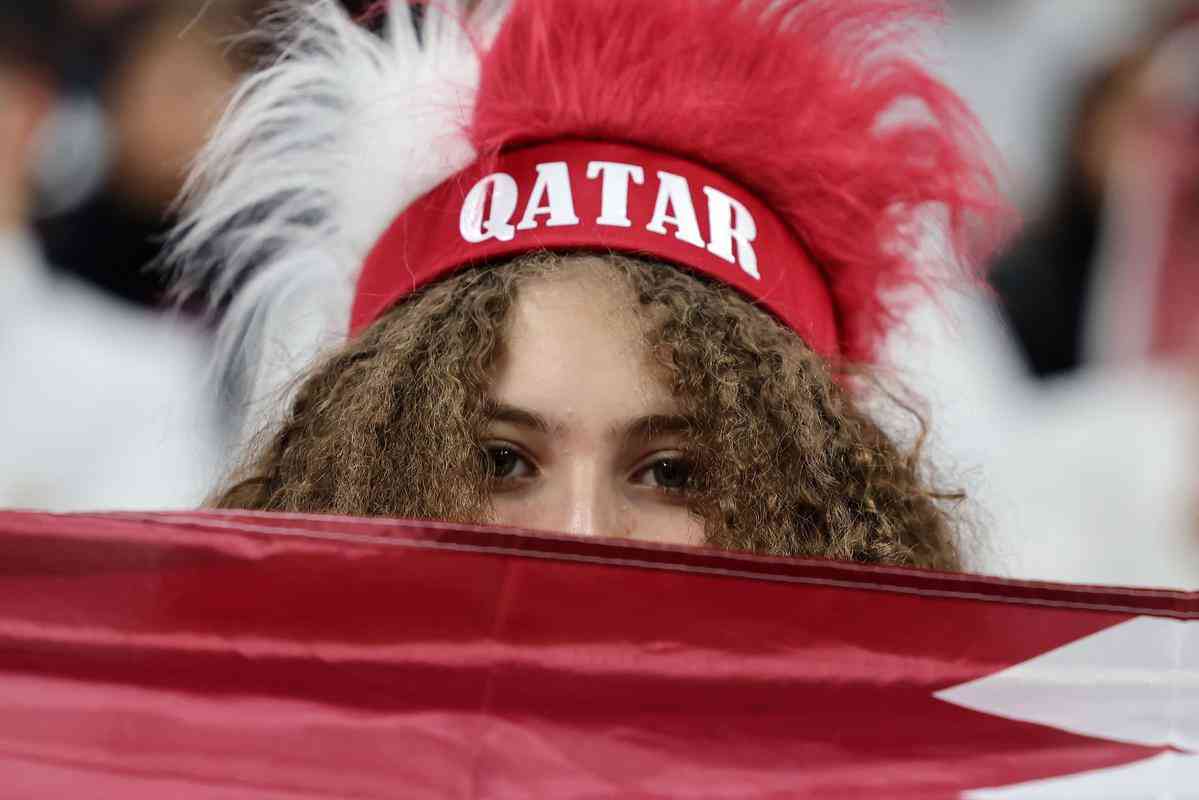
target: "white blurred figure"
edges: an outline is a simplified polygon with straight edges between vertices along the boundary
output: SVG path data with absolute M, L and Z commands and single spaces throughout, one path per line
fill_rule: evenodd
M 968 476 L 966 488 L 976 498 L 983 540 L 974 567 L 1018 578 L 1199 589 L 1199 307 L 1199 24 L 1182 24 L 1151 47 L 1099 113 L 1080 159 L 1100 189 L 1098 229 L 1078 324 L 1079 353 L 1074 363 L 1037 382 L 1026 365 L 1029 340 L 1018 350 L 998 305 L 981 294 L 960 296 L 947 324 L 939 309 L 924 309 L 906 338 L 893 342 L 899 363 L 920 363 L 905 375 L 916 390 L 929 397 L 931 415 L 940 433 L 934 447 L 945 469 Z M 1034 250 L 1022 280 L 1038 279 L 1053 270 L 1066 252 L 1059 242 Z M 1049 303 L 1029 319 L 1066 311 L 1061 303 Z
M 33 169 L 41 131 L 54 104 L 54 55 L 63 49 L 64 4 L 53 0 L 6 0 L 0 7 L 0 507 L 58 510 L 137 509 L 196 506 L 216 476 L 222 437 L 217 410 L 205 385 L 206 344 L 202 333 L 116 303 L 78 282 L 49 272 L 29 232 L 35 204 Z

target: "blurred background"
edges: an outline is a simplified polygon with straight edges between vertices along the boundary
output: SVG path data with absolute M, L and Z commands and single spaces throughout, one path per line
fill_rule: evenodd
M 968 99 L 1000 151 L 1004 185 L 1021 210 L 1022 229 L 988 266 L 988 288 L 952 291 L 916 310 L 910 328 L 895 335 L 891 354 L 902 381 L 927 401 L 933 459 L 947 482 L 964 487 L 973 502 L 966 510 L 977 532 L 975 568 L 1023 578 L 1199 588 L 1199 405 L 1195 382 L 1199 375 L 1199 3 L 1174 0 L 1093 3 L 1086 0 L 955 0 L 938 58 L 943 75 Z
M 952 0 L 948 27 L 929 50 L 940 73 L 968 99 L 998 147 L 1004 184 L 1022 211 L 1022 229 L 988 267 L 988 287 L 953 286 L 944 299 L 915 307 L 912 324 L 891 342 L 890 360 L 900 381 L 925 401 L 932 432 L 929 452 L 946 482 L 968 490 L 976 570 L 1025 578 L 1199 588 L 1199 174 L 1199 4 L 1193 0 Z M 212 322 L 202 315 L 203 296 L 180 309 L 167 301 L 162 278 L 148 268 L 158 255 L 186 169 L 237 82 L 262 56 L 244 37 L 266 6 L 265 0 L 2 0 L 0 24 L 0 507 L 74 509 L 187 507 L 200 503 L 225 466 L 237 412 L 237 387 L 211 386 L 204 374 Z M 356 14 L 368 3 L 345 0 Z

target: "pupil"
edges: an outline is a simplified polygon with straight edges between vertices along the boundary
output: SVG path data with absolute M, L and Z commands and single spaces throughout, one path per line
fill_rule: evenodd
M 498 478 L 502 478 L 510 476 L 515 469 L 519 458 L 514 450 L 510 448 L 498 448 L 490 450 L 490 456 L 493 475 Z
M 654 479 L 661 487 L 672 489 L 682 489 L 687 485 L 690 471 L 688 465 L 680 461 L 674 460 L 664 460 L 656 463 L 653 468 Z

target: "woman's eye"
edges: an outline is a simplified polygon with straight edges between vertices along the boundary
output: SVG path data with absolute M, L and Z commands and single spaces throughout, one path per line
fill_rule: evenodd
M 680 457 L 662 457 L 654 460 L 639 471 L 635 477 L 634 482 L 643 485 L 651 486 L 669 491 L 678 492 L 684 491 L 690 486 L 693 468 L 691 464 L 687 459 Z
M 498 480 L 526 477 L 533 474 L 533 468 L 527 459 L 514 447 L 505 445 L 491 445 L 486 447 L 486 452 L 488 471 L 491 477 Z

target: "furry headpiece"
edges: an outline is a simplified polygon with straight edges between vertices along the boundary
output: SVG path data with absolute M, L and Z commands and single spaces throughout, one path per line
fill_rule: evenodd
M 467 15 L 430 3 L 419 34 L 399 7 L 382 39 L 356 26 L 332 0 L 287 0 L 273 23 L 282 57 L 244 85 L 193 176 L 174 254 L 185 288 L 216 274 L 219 292 L 240 285 L 223 325 L 221 343 L 230 364 L 250 371 L 259 398 L 312 359 L 315 348 L 362 328 L 407 293 L 455 268 L 542 247 L 614 249 L 646 253 L 728 282 L 768 308 L 827 357 L 869 362 L 896 316 L 895 290 L 920 279 L 915 257 L 927 208 L 941 209 L 950 255 L 963 264 L 971 220 L 1000 206 L 975 121 L 958 98 L 911 59 L 912 32 L 936 14 L 932 3 L 910 0 L 483 0 Z

